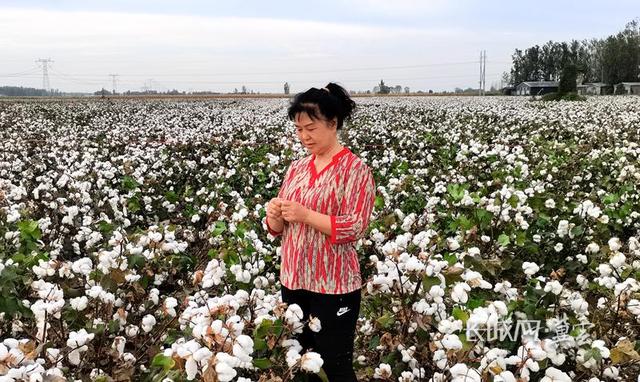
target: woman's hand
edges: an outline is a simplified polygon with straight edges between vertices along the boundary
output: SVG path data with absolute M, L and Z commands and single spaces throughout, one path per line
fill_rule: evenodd
M 268 202 L 266 210 L 267 215 L 270 221 L 277 222 L 283 222 L 283 218 L 281 208 L 282 199 L 275 197 L 277 198 L 273 198 Z
M 285 200 L 281 199 L 280 208 L 282 216 L 286 222 L 299 222 L 303 223 L 305 222 L 310 210 L 306 207 L 299 203 L 294 201 Z

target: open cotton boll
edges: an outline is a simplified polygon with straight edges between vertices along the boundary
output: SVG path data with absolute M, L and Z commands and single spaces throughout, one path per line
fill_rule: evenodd
M 289 305 L 285 313 L 285 322 L 290 325 L 292 325 L 296 333 L 302 332 L 303 328 L 302 325 L 299 325 L 301 320 L 303 319 L 303 312 L 300 306 L 296 303 Z
M 313 352 L 306 352 L 301 359 L 301 366 L 302 370 L 313 373 L 319 373 L 322 366 L 324 362 L 319 353 Z
M 165 299 L 164 306 L 164 312 L 173 317 L 177 315 L 175 308 L 178 304 L 177 300 L 173 297 L 168 297 Z
M 233 347 L 233 355 L 240 359 L 241 361 L 246 362 L 251 362 L 252 360 L 251 354 L 253 353 L 254 349 L 254 343 L 252 338 L 246 335 L 239 335 L 235 340 Z
M 383 379 L 388 379 L 392 376 L 392 372 L 390 364 L 382 363 L 377 367 L 375 368 L 374 373 L 374 378 Z
M 299 353 L 302 348 L 299 349 L 295 347 L 290 347 L 286 354 L 286 360 L 288 367 L 292 367 L 301 359 L 301 355 Z
M 69 301 L 72 308 L 73 309 L 78 311 L 82 311 L 87 308 L 88 304 L 88 298 L 85 296 L 80 296 L 82 297 L 71 298 Z
M 619 238 L 615 237 L 613 237 L 608 240 L 608 245 L 610 249 L 610 250 L 614 252 L 620 250 L 620 249 L 622 246 L 622 244 Z
M 308 324 L 310 329 L 315 332 L 319 332 L 321 329 L 322 328 L 320 319 L 318 317 L 314 317 L 310 315 L 309 322 Z
M 477 370 L 468 368 L 466 364 L 458 363 L 451 367 L 449 370 L 451 374 L 451 382 L 481 382 L 482 379 L 480 374 Z
M 542 382 L 571 382 L 572 380 L 570 376 L 560 370 L 553 367 L 551 367 L 545 370 L 545 377 L 544 377 L 539 381 Z
M 441 343 L 444 348 L 448 350 L 458 350 L 462 349 L 462 343 L 457 335 L 451 334 L 447 334 L 442 338 Z
M 452 300 L 455 302 L 465 304 L 468 300 L 468 296 L 467 292 L 471 291 L 471 288 L 467 283 L 457 282 L 452 289 L 451 294 Z
M 528 262 L 524 261 L 522 265 L 522 268 L 525 274 L 529 276 L 532 276 L 538 272 L 540 268 L 539 267 L 536 263 L 532 262 Z
M 217 377 L 220 382 L 228 382 L 235 378 L 237 374 L 237 371 L 233 368 L 227 364 L 223 362 L 220 362 L 215 365 L 215 370 L 217 374 Z
M 141 328 L 147 333 L 152 330 L 156 323 L 156 320 L 154 316 L 150 314 L 143 316 Z

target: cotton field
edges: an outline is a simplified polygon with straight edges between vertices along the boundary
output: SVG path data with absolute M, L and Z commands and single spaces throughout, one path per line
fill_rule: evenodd
M 270 235 L 264 222 L 266 202 L 276 195 L 290 161 L 307 155 L 286 115 L 286 99 L 0 101 L 0 381 L 301 381 L 312 372 L 323 376 L 321 356 L 311 351 L 304 353 L 294 336 L 306 325 L 319 332 L 322 322 L 301 320 L 300 306 L 282 304 L 278 279 L 280 240 Z M 544 103 L 516 97 L 426 97 L 356 98 L 358 109 L 339 140 L 372 166 L 378 190 L 369 232 L 358 242 L 364 290 L 353 361 L 360 381 L 637 381 L 640 365 L 640 97 L 592 97 L 585 102 Z

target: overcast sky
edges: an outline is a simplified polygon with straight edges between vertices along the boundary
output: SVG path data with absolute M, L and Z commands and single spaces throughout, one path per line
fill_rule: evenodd
M 50 57 L 49 74 L 51 88 L 67 91 L 94 91 L 103 88 L 112 89 L 111 74 L 117 74 L 117 91 L 150 88 L 163 91 L 168 89 L 230 91 L 245 85 L 248 89 L 263 92 L 280 92 L 286 80 L 294 93 L 335 80 L 351 90 L 370 90 L 383 78 L 388 85 L 408 86 L 413 90 L 445 90 L 478 86 L 480 50 L 487 51 L 486 87 L 498 82 L 501 73 L 509 70 L 512 51 L 551 41 L 605 37 L 622 29 L 626 23 L 640 16 L 639 0 L 469 1 L 421 0 L 225 1 L 111 0 L 107 1 L 69 0 L 44 1 L 26 0 L 0 0 L 0 84 L 42 88 L 42 70 L 34 60 Z

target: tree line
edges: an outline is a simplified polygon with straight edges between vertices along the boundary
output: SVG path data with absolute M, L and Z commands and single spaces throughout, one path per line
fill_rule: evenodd
M 0 95 L 9 96 L 59 96 L 63 94 L 60 91 L 56 89 L 49 90 L 26 87 L 10 86 L 0 86 Z
M 517 48 L 512 56 L 512 67 L 510 73 L 503 74 L 503 81 L 515 85 L 525 81 L 559 81 L 564 70 L 569 66 L 575 67 L 579 82 L 602 82 L 612 85 L 622 82 L 635 82 L 640 81 L 640 21 L 636 19 L 626 24 L 623 30 L 614 35 L 599 39 L 595 38 L 588 40 L 564 42 L 549 41 L 542 46 L 536 45 L 523 50 Z

